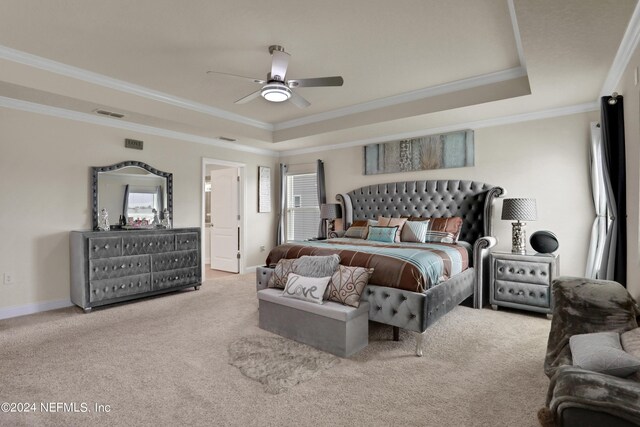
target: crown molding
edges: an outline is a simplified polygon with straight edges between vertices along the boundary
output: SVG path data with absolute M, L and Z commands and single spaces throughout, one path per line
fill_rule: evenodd
M 137 132 L 213 146 L 226 149 L 263 155 L 278 157 L 279 155 L 276 151 L 247 146 L 239 144 L 234 144 L 214 138 L 205 137 L 166 129 L 129 122 L 118 119 L 96 116 L 90 114 L 11 98 L 0 96 L 0 107 L 2 107 L 45 115 L 82 122 Z
M 526 64 L 519 27 L 515 10 L 514 0 L 508 0 L 508 6 L 515 39 L 516 47 L 519 59 L 520 65 L 526 71 Z
M 273 131 L 273 125 L 193 101 L 175 96 L 121 80 L 38 56 L 0 45 L 0 58 L 79 80 L 127 93 L 190 110 L 261 129 Z
M 342 117 L 349 115 L 373 110 L 450 93 L 472 88 L 496 83 L 526 76 L 526 71 L 521 67 L 518 67 L 510 69 L 491 73 L 451 82 L 429 87 L 405 93 L 345 107 L 292 120 L 277 123 L 273 126 L 275 131 L 301 126 Z
M 617 88 L 634 52 L 640 41 L 640 2 L 638 2 L 635 8 L 625 32 L 615 57 L 608 74 L 604 82 L 600 95 L 605 96 L 610 95 Z
M 599 110 L 599 102 L 592 102 L 590 103 L 580 104 L 564 107 L 514 115 L 461 123 L 450 125 L 397 134 L 371 138 L 324 146 L 290 150 L 286 150 L 279 152 L 281 157 L 321 152 L 371 144 L 387 142 L 391 141 L 418 137 L 461 130 L 462 129 L 476 129 L 516 123 L 557 117 Z

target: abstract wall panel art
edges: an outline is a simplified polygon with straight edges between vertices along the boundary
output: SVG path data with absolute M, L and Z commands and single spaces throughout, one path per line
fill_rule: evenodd
M 446 168 L 450 168 L 474 166 L 474 134 L 473 130 L 460 131 L 376 144 L 372 144 L 364 146 L 364 174 L 369 175 L 415 171 Z

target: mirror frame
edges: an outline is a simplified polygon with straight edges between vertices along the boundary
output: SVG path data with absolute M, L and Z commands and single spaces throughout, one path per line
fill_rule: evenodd
M 166 179 L 166 191 L 167 209 L 173 224 L 173 182 L 172 173 L 164 172 L 157 169 L 145 163 L 138 161 L 124 161 L 109 166 L 93 167 L 91 168 L 92 180 L 92 229 L 96 231 L 98 224 L 98 176 L 100 172 L 106 172 L 113 171 L 127 167 L 139 167 L 151 173 Z

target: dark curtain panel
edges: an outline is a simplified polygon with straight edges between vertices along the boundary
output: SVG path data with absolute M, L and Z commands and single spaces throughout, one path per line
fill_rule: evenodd
M 286 181 L 287 165 L 281 163 L 279 171 L 279 196 L 278 217 L 278 221 L 276 237 L 276 245 L 284 244 L 286 240 L 285 229 L 285 223 L 286 201 Z
M 610 178 L 612 191 L 616 207 L 615 214 L 617 228 L 614 232 L 616 236 L 615 245 L 614 280 L 626 286 L 627 236 L 626 211 L 626 185 L 625 152 L 624 121 L 623 96 L 617 96 L 614 104 L 609 103 L 612 97 L 606 96 L 601 98 L 601 109 L 602 117 L 601 121 L 604 150 Z
M 324 164 L 322 160 L 317 160 L 317 182 L 318 204 L 319 208 L 322 204 L 326 204 L 326 192 L 325 183 Z M 326 233 L 325 220 L 321 218 L 319 222 L 318 235 L 319 238 L 325 238 L 327 237 Z

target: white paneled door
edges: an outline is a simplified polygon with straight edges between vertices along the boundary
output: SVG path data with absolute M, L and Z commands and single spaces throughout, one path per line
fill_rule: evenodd
M 239 227 L 240 223 L 238 197 L 239 191 L 238 168 L 226 168 L 211 171 L 211 219 L 210 238 L 211 269 L 221 270 L 235 273 L 239 272 Z

